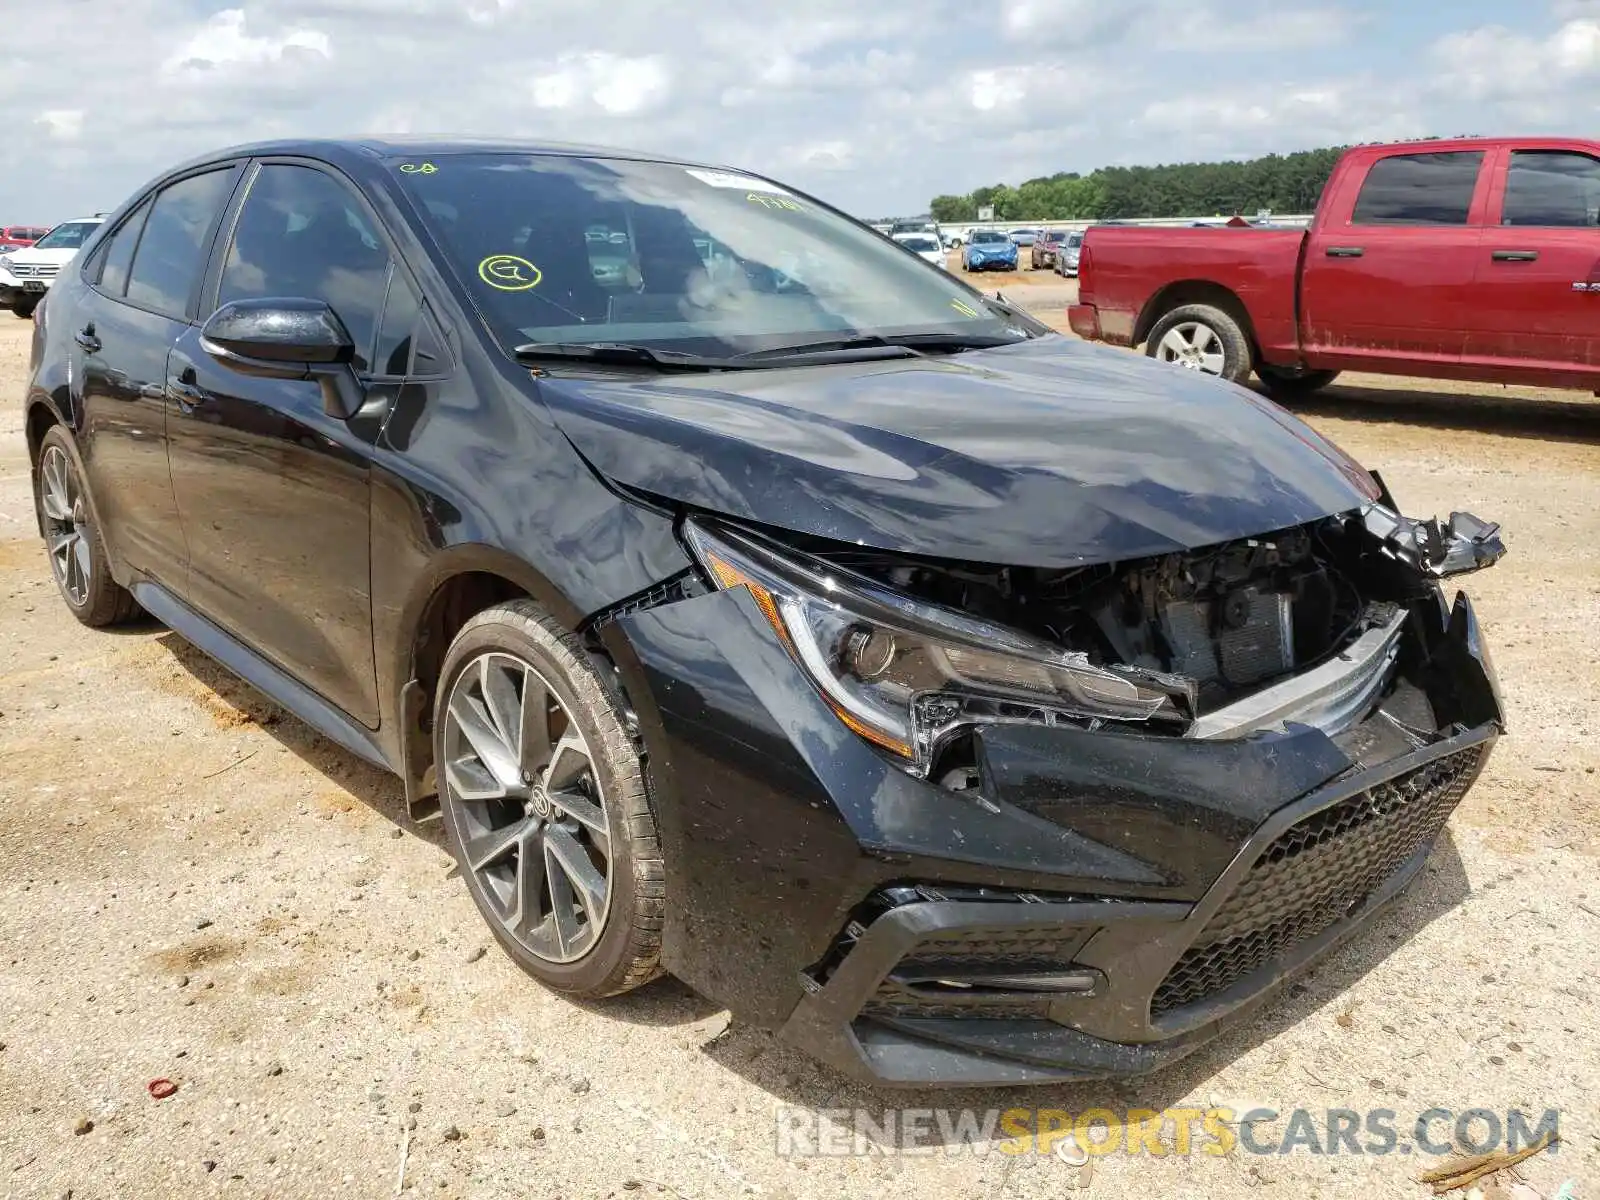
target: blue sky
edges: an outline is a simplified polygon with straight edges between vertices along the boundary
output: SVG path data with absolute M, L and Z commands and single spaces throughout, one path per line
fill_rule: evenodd
M 766 171 L 866 216 L 922 211 L 931 195 L 1063 170 L 1252 155 L 1342 142 L 1468 132 L 1600 133 L 1600 0 L 1430 4 L 1350 0 L 998 0 L 812 0 L 790 5 L 744 0 L 309 0 L 47 0 L 0 39 L 0 108 L 9 118 L 0 156 L 0 222 L 47 222 L 113 206 L 169 164 L 222 145 L 276 136 L 446 132 L 600 142 L 684 155 Z

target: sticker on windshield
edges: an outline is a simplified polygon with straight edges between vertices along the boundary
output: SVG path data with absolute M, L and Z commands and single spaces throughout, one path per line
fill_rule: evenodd
M 542 272 L 529 260 L 509 254 L 499 254 L 484 258 L 477 267 L 480 280 L 498 290 L 515 292 L 528 290 L 537 286 L 542 279 Z
M 438 168 L 431 162 L 405 163 L 400 165 L 399 169 L 401 173 L 430 175 L 437 172 Z
M 710 186 L 783 196 L 789 195 L 788 191 L 775 184 L 749 176 L 731 172 L 717 170 L 696 168 L 685 168 L 686 172 Z
M 980 313 L 964 302 L 958 299 L 954 299 L 950 302 L 952 308 L 965 315 L 974 318 L 980 317 Z
M 748 192 L 745 197 L 747 201 L 769 209 L 797 212 L 805 211 L 802 205 L 797 201 L 786 196 L 775 195 L 768 193 Z

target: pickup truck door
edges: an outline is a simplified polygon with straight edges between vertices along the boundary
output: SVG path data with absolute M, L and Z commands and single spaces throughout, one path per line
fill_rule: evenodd
M 1402 361 L 1415 366 L 1459 363 L 1465 345 L 1464 316 L 1470 305 L 1488 190 L 1484 150 L 1384 154 L 1354 163 L 1330 185 L 1322 219 L 1307 240 L 1300 297 L 1304 357 L 1314 366 L 1394 371 Z
M 1498 153 L 1489 222 L 1479 253 L 1465 359 L 1491 373 L 1498 366 L 1527 381 L 1530 371 L 1549 371 L 1548 384 L 1600 388 L 1600 159 L 1582 149 L 1504 149 Z

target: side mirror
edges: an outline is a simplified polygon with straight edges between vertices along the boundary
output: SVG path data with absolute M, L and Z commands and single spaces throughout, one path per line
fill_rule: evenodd
M 347 420 L 362 406 L 361 390 L 351 366 L 356 351 L 352 337 L 332 308 L 320 300 L 266 298 L 235 301 L 222 306 L 207 320 L 201 331 L 202 344 L 211 356 L 235 371 L 255 377 L 316 380 L 321 384 L 325 410 L 330 416 Z

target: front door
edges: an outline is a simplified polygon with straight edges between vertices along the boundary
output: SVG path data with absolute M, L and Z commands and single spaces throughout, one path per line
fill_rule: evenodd
M 1346 221 L 1321 224 L 1307 243 L 1302 277 L 1301 306 L 1304 350 L 1321 365 L 1382 370 L 1392 361 L 1457 364 L 1464 348 L 1463 315 L 1470 302 L 1482 230 L 1479 185 L 1485 155 L 1480 151 L 1389 155 L 1372 161 Z
M 1509 152 L 1503 192 L 1479 252 L 1473 310 L 1468 322 L 1467 359 L 1492 369 L 1499 365 L 1525 378 L 1529 371 L 1549 371 L 1551 384 L 1592 388 L 1600 386 L 1600 160 L 1584 152 L 1540 149 Z
M 343 420 L 325 414 L 319 385 L 313 381 L 258 378 L 235 371 L 207 354 L 197 328 L 181 336 L 168 363 L 168 392 L 176 399 L 167 428 L 172 477 L 190 557 L 185 597 L 192 606 L 331 703 L 373 728 L 378 722 L 370 598 L 370 497 L 366 447 Z M 269 162 L 256 168 L 222 257 L 214 305 L 262 297 L 320 299 L 330 304 L 351 332 L 358 348 L 357 373 L 366 373 L 391 258 L 367 209 L 343 181 L 311 166 Z

